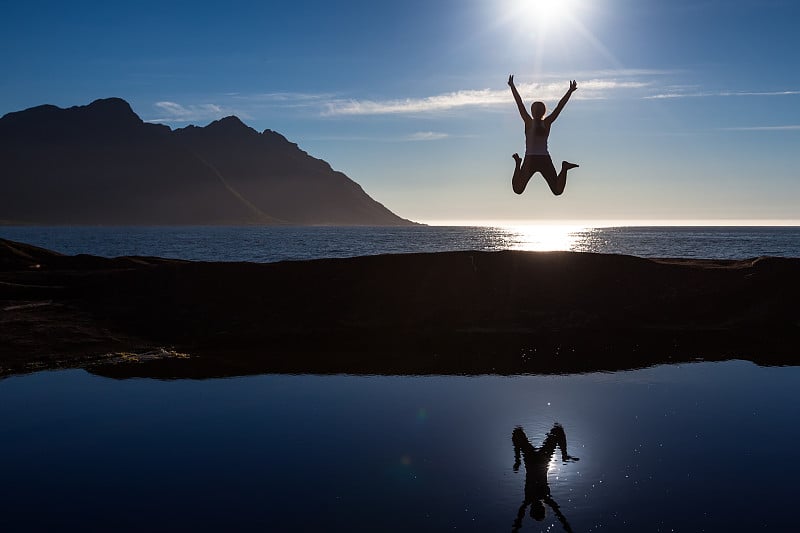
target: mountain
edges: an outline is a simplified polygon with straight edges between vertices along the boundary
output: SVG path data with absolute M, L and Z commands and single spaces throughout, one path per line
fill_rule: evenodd
M 415 224 L 398 216 L 366 194 L 359 185 L 321 159 L 314 158 L 274 131 L 257 132 L 232 115 L 203 127 L 190 126 L 174 130 L 166 126 L 143 122 L 123 99 L 109 98 L 66 109 L 44 105 L 0 117 L 0 223 L 137 225 L 184 224 L 401 225 Z

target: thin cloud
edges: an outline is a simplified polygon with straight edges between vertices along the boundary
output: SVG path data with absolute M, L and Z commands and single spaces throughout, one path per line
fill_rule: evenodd
M 656 69 L 634 68 L 622 68 L 618 69 L 600 69 L 581 71 L 571 76 L 574 80 L 576 76 L 583 78 L 600 78 L 611 79 L 634 78 L 654 77 L 663 76 L 671 76 L 684 73 L 685 71 L 677 69 Z M 570 77 L 570 76 L 558 74 L 558 78 Z
M 432 141 L 441 140 L 449 137 L 447 133 L 437 132 L 428 131 L 426 132 L 417 132 L 406 137 L 405 140 L 412 141 Z
M 800 125 L 781 125 L 777 126 L 761 126 L 743 127 L 739 127 L 721 128 L 722 131 L 800 131 Z
M 508 105 L 510 96 L 508 88 L 501 90 L 493 89 L 463 90 L 426 97 L 388 100 L 337 100 L 327 103 L 323 114 L 328 116 L 347 115 L 370 115 L 415 114 L 447 111 L 466 108 L 489 108 Z M 639 81 L 623 81 L 603 79 L 594 79 L 579 83 L 579 91 L 575 95 L 575 99 L 603 99 L 611 97 L 615 92 L 622 90 L 640 89 L 648 86 L 648 83 Z M 518 83 L 517 87 L 522 97 L 527 99 L 556 100 L 563 96 L 567 87 L 564 81 L 548 83 Z
M 309 141 L 360 142 L 396 143 L 405 142 L 413 142 L 436 141 L 448 138 L 453 138 L 454 136 L 450 134 L 442 132 L 424 131 L 426 132 L 417 132 L 406 135 L 396 136 L 386 136 L 382 137 L 378 136 L 322 136 L 304 137 L 299 140 L 303 141 Z M 469 135 L 458 135 L 457 138 L 465 138 L 470 137 Z
M 272 108 L 289 109 L 320 108 L 327 102 L 336 98 L 336 94 L 328 93 L 277 92 L 268 92 L 270 93 L 238 94 L 231 97 L 236 101 L 238 105 L 242 105 L 255 109 Z
M 471 108 L 476 109 L 490 109 L 503 107 L 509 104 L 510 95 L 507 86 L 500 89 L 467 89 L 418 98 L 394 99 L 346 99 L 340 94 L 278 91 L 258 93 L 229 92 L 222 95 L 225 104 L 210 103 L 202 104 L 184 104 L 172 101 L 162 101 L 154 103 L 159 115 L 146 121 L 157 123 L 193 123 L 214 120 L 233 114 L 245 119 L 263 115 L 264 109 L 304 110 L 330 117 L 341 116 L 398 115 L 425 114 Z M 573 99 L 593 100 L 611 98 L 623 92 L 645 88 L 652 84 L 640 80 L 645 76 L 653 76 L 666 73 L 662 71 L 639 69 L 594 71 L 590 77 L 588 72 L 580 73 L 579 89 Z M 518 82 L 517 86 L 524 99 L 532 100 L 556 101 L 562 97 L 567 87 L 567 77 L 547 75 L 537 83 Z M 415 137 L 406 137 L 402 140 L 437 140 L 443 137 L 419 135 Z
M 147 120 L 147 122 L 156 123 L 181 123 L 196 122 L 210 120 L 215 120 L 234 114 L 243 118 L 250 118 L 246 113 L 237 112 L 232 109 L 212 103 L 206 104 L 199 104 L 185 105 L 170 101 L 161 101 L 153 104 L 159 111 L 161 116 Z
M 327 103 L 324 115 L 371 115 L 394 114 L 410 114 L 450 110 L 470 106 L 492 106 L 500 103 L 500 97 L 499 91 L 485 90 L 464 90 L 433 96 L 415 99 L 376 100 L 359 100 L 335 101 Z M 504 90 L 503 95 L 507 103 L 508 95 Z
M 678 90 L 676 91 L 671 91 L 653 95 L 645 96 L 644 99 L 662 99 L 685 98 L 723 97 L 750 96 L 777 96 L 800 95 L 800 90 L 768 91 L 727 91 L 705 92 L 700 91 L 692 92 L 686 92 Z
M 271 92 L 267 93 L 245 94 L 238 93 L 230 95 L 239 100 L 262 102 L 297 102 L 318 101 L 331 98 L 333 95 L 329 93 L 321 93 L 317 94 L 313 93 L 291 92 Z

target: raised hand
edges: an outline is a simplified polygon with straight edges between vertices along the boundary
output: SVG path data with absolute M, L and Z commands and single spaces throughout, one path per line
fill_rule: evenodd
M 514 76 L 515 75 L 511 74 L 508 79 L 508 85 L 513 87 L 514 85 Z
M 570 93 L 576 91 L 577 89 L 577 84 L 575 80 L 573 80 L 570 82 L 569 91 Z

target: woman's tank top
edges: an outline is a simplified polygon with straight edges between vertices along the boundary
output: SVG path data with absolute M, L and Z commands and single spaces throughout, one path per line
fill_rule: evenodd
M 549 128 L 547 128 L 544 122 L 534 119 L 529 122 L 525 129 L 526 147 L 525 155 L 549 155 L 548 146 Z

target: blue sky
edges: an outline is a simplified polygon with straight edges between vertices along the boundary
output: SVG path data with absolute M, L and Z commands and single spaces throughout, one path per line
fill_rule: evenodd
M 67 107 L 114 95 L 127 99 L 141 118 L 180 127 L 235 114 L 257 130 L 274 129 L 361 184 L 368 193 L 401 216 L 420 221 L 559 221 L 800 220 L 800 19 L 800 1 L 785 0 L 560 0 L 552 10 L 546 0 L 508 0 L 220 2 L 12 2 L 0 1 L 0 114 L 46 103 Z M 527 104 L 538 98 L 552 108 L 574 78 L 579 87 L 550 134 L 550 151 L 557 166 L 563 158 L 582 164 L 570 174 L 565 194 L 554 198 L 538 174 L 521 197 L 511 192 L 512 152 L 524 150 L 523 126 L 505 82 L 512 72 Z

